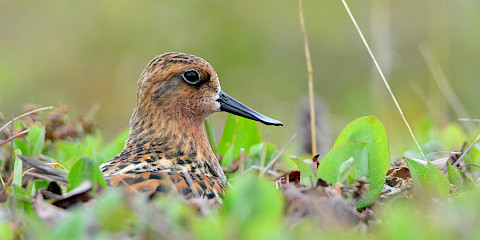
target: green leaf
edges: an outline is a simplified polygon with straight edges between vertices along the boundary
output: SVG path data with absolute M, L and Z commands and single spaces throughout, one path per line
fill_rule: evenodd
M 448 178 L 450 182 L 450 183 L 456 186 L 458 190 L 458 192 L 462 192 L 463 190 L 463 182 L 462 177 L 458 170 L 453 167 L 448 161 L 447 163 Z
M 41 154 L 44 146 L 45 136 L 45 129 L 44 127 L 35 125 L 31 127 L 29 132 L 27 134 L 23 139 L 15 139 L 14 141 L 16 148 L 20 149 L 22 151 L 22 155 L 29 156 L 37 156 Z
M 226 166 L 230 165 L 233 160 L 239 157 L 241 148 L 248 150 L 252 146 L 261 142 L 260 135 L 257 127 L 254 121 L 244 118 L 243 118 L 230 114 L 226 122 L 222 136 L 218 144 L 218 151 L 223 157 L 221 162 L 222 166 Z M 227 155 L 227 151 L 232 151 L 231 155 Z M 232 148 L 232 150 L 228 149 Z
M 444 197 L 448 196 L 450 188 L 450 184 L 446 176 L 437 168 L 430 162 L 428 162 L 428 167 L 414 160 L 410 159 L 406 159 L 410 172 L 414 181 L 415 188 L 420 192 L 424 193 L 428 196 L 437 196 Z
M 358 177 L 368 177 L 368 155 L 365 143 L 355 142 L 351 142 L 340 145 L 331 150 L 324 158 L 320 163 L 318 169 L 317 174 L 317 178 L 320 178 L 326 181 L 327 183 L 332 184 L 336 183 L 339 178 L 341 165 L 345 162 L 352 158 L 355 164 L 357 169 L 357 173 Z
M 18 150 L 14 150 L 14 153 L 12 157 L 14 160 L 14 164 L 13 175 L 14 173 L 12 184 L 19 187 L 22 187 L 22 183 L 23 167 L 23 161 L 15 155 L 18 153 Z
M 66 189 L 69 191 L 79 185 L 85 180 L 89 180 L 93 183 L 99 183 L 102 187 L 106 187 L 106 182 L 101 171 L 100 170 L 95 160 L 85 157 L 83 158 L 77 161 L 72 168 L 68 174 L 67 179 L 71 185 Z
M 297 166 L 301 174 L 300 173 L 301 178 L 301 182 L 306 185 L 311 185 L 316 184 L 317 177 L 315 175 L 309 165 L 304 162 L 304 161 L 299 159 L 295 156 L 290 156 L 289 158 L 294 161 L 294 162 Z
M 433 187 L 431 182 L 429 170 L 427 167 L 420 163 L 414 160 L 410 159 L 407 158 L 406 161 L 414 182 L 415 188 L 428 194 L 431 194 L 431 190 Z
M 450 184 L 448 180 L 446 175 L 440 170 L 436 167 L 430 162 L 428 162 L 428 169 L 433 188 L 434 193 L 439 196 L 442 197 L 448 197 L 450 188 Z
M 231 145 L 223 155 L 222 153 L 223 157 L 221 163 L 222 166 L 230 166 L 232 164 L 233 158 L 233 154 L 235 147 L 234 145 Z
M 351 184 L 356 180 L 357 176 L 357 169 L 355 166 L 354 158 L 352 156 L 351 158 L 341 164 L 338 171 L 338 177 L 336 182 L 340 183 L 344 183 L 345 180 L 348 179 L 348 183 Z
M 357 201 L 357 208 L 361 208 L 369 205 L 378 198 L 384 186 L 386 174 L 390 166 L 390 160 L 387 137 L 384 127 L 376 117 L 372 116 L 368 116 L 359 118 L 350 123 L 340 134 L 335 143 L 333 148 L 349 142 L 359 142 L 366 143 L 366 147 L 368 154 L 368 170 L 369 190 L 364 197 L 364 198 Z M 360 165 L 356 160 L 355 163 L 357 167 L 359 177 L 365 176 L 364 172 L 366 169 L 364 164 Z
M 41 126 L 32 126 L 27 136 L 29 153 L 31 155 L 26 155 L 29 156 L 37 156 L 41 154 L 44 146 L 45 136 L 45 127 Z
M 25 140 L 19 139 L 15 139 L 14 142 L 14 147 L 20 150 L 22 155 L 24 155 L 28 154 L 28 150 L 29 152 L 27 145 L 24 141 Z
M 464 184 L 464 188 L 465 192 L 467 190 L 471 190 L 475 189 L 476 186 L 475 185 L 474 181 L 464 173 L 461 172 L 461 174 Z

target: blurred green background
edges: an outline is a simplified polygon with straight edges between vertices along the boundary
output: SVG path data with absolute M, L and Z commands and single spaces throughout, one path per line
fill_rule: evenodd
M 87 113 L 96 103 L 100 107 L 94 118 L 109 140 L 126 128 L 135 102 L 136 82 L 145 65 L 156 55 L 171 51 L 181 51 L 199 56 L 210 62 L 217 72 L 225 92 L 260 112 L 284 122 L 284 128 L 260 127 L 263 132 L 270 131 L 270 141 L 282 145 L 298 130 L 301 100 L 307 95 L 307 76 L 296 2 L 292 0 L 196 1 L 118 1 L 108 0 L 64 1 L 14 1 L 0 0 L 0 111 L 8 118 L 13 114 L 20 115 L 25 103 L 35 103 L 43 106 L 68 104 L 72 117 Z M 428 114 L 439 128 L 456 118 L 436 84 L 419 50 L 420 44 L 429 48 L 444 71 L 458 97 L 472 117 L 479 117 L 478 92 L 480 88 L 480 1 L 414 0 L 396 1 L 371 0 L 367 1 L 349 1 L 351 9 L 378 59 L 407 117 L 414 124 Z M 376 115 L 385 125 L 393 154 L 400 153 L 412 145 L 406 128 L 373 67 L 371 60 L 340 1 L 322 1 L 304 0 L 303 5 L 312 58 L 316 95 L 322 97 L 329 110 L 329 114 L 324 114 L 329 120 L 333 137 L 350 121 L 363 115 Z M 218 132 L 222 126 L 227 114 L 213 114 Z

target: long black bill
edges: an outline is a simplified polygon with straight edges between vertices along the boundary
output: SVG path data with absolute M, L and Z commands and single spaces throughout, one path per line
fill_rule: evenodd
M 221 90 L 219 97 L 220 98 L 216 100 L 220 103 L 220 110 L 253 120 L 258 121 L 266 125 L 284 126 L 283 123 L 279 121 L 265 116 L 255 111 L 236 100 L 225 93 Z

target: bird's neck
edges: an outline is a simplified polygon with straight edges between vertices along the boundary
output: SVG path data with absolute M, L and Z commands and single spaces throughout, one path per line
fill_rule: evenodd
M 133 152 L 146 152 L 148 156 L 152 156 L 153 161 L 156 161 L 161 166 L 181 165 L 191 172 L 211 174 L 221 179 L 225 182 L 226 178 L 209 144 L 203 125 L 203 121 L 192 119 L 184 118 L 180 116 L 173 116 L 160 111 L 154 112 L 143 112 L 135 109 L 130 122 L 130 132 L 125 145 L 124 151 Z

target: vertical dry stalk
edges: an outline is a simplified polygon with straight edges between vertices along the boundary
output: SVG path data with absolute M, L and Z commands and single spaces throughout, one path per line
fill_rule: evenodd
M 310 53 L 305 27 L 303 12 L 301 4 L 301 0 L 297 0 L 297 3 L 301 28 L 303 39 L 305 53 L 308 75 L 308 87 L 309 91 L 310 113 L 310 122 L 312 149 L 312 155 L 316 155 L 317 153 L 316 133 L 315 120 L 314 96 L 313 75 Z
M 345 0 L 341 0 L 346 10 L 356 29 L 361 39 L 371 58 L 380 76 L 383 81 L 385 86 L 391 97 L 396 106 L 396 107 L 411 135 L 424 160 L 426 160 L 426 157 L 419 144 L 409 124 L 404 115 L 402 110 L 387 81 L 379 65 L 362 32 L 356 21 L 347 4 Z

